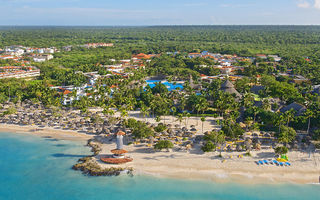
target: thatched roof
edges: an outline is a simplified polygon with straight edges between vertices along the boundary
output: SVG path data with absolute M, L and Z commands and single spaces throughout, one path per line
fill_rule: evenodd
M 234 87 L 234 85 L 228 80 L 226 80 L 221 86 L 221 90 L 227 93 L 231 94 L 235 94 L 237 98 L 241 98 L 242 96 Z
M 252 85 L 252 89 L 251 87 L 250 91 L 255 94 L 259 94 L 259 91 L 261 91 L 265 89 L 265 86 L 254 85 L 253 87 Z
M 291 103 L 291 104 L 280 109 L 280 113 L 281 112 L 283 113 L 292 109 L 296 111 L 296 115 L 298 116 L 303 114 L 306 110 L 306 107 L 300 104 L 296 103 Z
M 114 154 L 118 154 L 119 155 L 127 153 L 127 151 L 123 149 L 118 150 L 120 149 L 114 149 L 110 151 Z
M 226 80 L 223 84 L 222 82 L 221 89 L 230 88 L 234 88 L 234 85 L 228 80 Z
M 118 135 L 126 135 L 126 133 L 122 131 L 119 131 L 115 134 Z

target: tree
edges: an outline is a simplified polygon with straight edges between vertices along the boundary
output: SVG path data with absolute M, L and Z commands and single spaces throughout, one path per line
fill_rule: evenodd
M 168 140 L 162 140 L 160 141 L 156 144 L 154 148 L 159 150 L 166 149 L 168 150 L 169 148 L 173 148 L 173 146 L 174 146 L 172 142 Z
M 288 153 L 288 148 L 285 146 L 280 146 L 276 148 L 275 149 L 275 153 L 278 155 L 284 155 Z
M 216 138 L 216 143 L 219 144 L 220 148 L 220 152 L 219 156 L 222 157 L 222 153 L 223 145 L 225 142 L 225 133 L 224 135 L 223 131 L 219 131 L 219 132 Z
M 172 123 L 174 119 L 174 117 L 177 111 L 176 107 L 173 106 L 171 109 L 172 115 L 173 115 L 172 120 L 173 118 Z
M 204 131 L 203 128 L 204 130 L 204 123 L 206 119 L 205 117 L 201 117 L 202 127 L 202 135 Z
M 252 141 L 249 137 L 245 142 L 245 146 L 248 153 L 249 155 L 251 150 Z
M 207 141 L 204 146 L 201 147 L 202 151 L 205 152 L 212 152 L 216 149 L 216 145 L 214 145 L 211 141 Z
M 287 126 L 289 126 L 290 121 L 292 121 L 294 117 L 295 110 L 293 109 L 291 109 L 289 110 L 284 113 L 283 113 L 285 120 L 286 118 Z
M 143 115 L 145 119 L 145 121 L 148 119 L 145 117 L 149 115 L 149 108 L 147 106 L 143 105 L 141 107 L 141 112 Z
M 320 129 L 318 129 L 314 131 L 312 137 L 313 139 L 319 141 L 320 139 Z
M 313 111 L 309 109 L 308 108 L 304 114 L 304 116 L 308 119 L 307 134 L 309 134 L 311 122 L 311 117 L 312 119 L 315 115 L 314 111 Z
M 181 122 L 180 123 L 180 127 L 181 129 L 181 124 L 183 120 L 183 114 L 179 113 L 177 116 L 177 121 Z
M 187 119 L 187 123 L 186 126 L 188 126 L 188 122 L 190 117 L 191 117 L 191 114 L 189 113 L 186 114 Z
M 289 143 L 294 140 L 296 136 L 296 132 L 293 128 L 282 125 L 281 127 L 281 131 L 278 136 L 278 140 L 280 143 L 284 143 L 285 145 Z

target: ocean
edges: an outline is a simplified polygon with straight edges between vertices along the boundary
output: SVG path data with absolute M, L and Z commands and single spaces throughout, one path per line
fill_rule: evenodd
M 72 170 L 71 167 L 79 158 L 90 154 L 89 148 L 85 147 L 85 142 L 77 142 L 38 137 L 33 135 L 10 133 L 0 133 L 0 200 L 76 200 L 80 199 L 89 200 L 156 200 L 178 200 L 231 199 L 244 200 L 253 199 L 291 199 L 319 199 L 320 193 L 320 185 L 303 185 L 285 184 L 247 185 L 232 183 L 216 183 L 212 182 L 169 179 L 160 178 L 138 175 L 131 177 L 124 175 L 117 177 L 91 177 L 82 175 L 80 172 Z

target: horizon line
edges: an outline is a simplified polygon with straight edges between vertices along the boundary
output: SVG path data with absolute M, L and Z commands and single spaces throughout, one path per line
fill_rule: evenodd
M 166 24 L 158 25 L 1 25 L 0 23 L 0 27 L 146 27 L 169 26 L 320 26 L 320 24 L 220 24 L 222 25 L 204 24 L 195 25 L 193 24 L 187 24 L 183 25 L 183 24 L 170 25 Z

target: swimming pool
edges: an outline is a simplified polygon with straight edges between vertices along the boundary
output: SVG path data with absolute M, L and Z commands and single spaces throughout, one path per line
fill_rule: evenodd
M 151 88 L 155 87 L 156 83 L 160 82 L 165 85 L 168 89 L 170 91 L 174 90 L 179 88 L 181 91 L 184 87 L 182 83 L 176 83 L 176 84 L 169 82 L 165 80 L 146 80 L 146 82 Z

